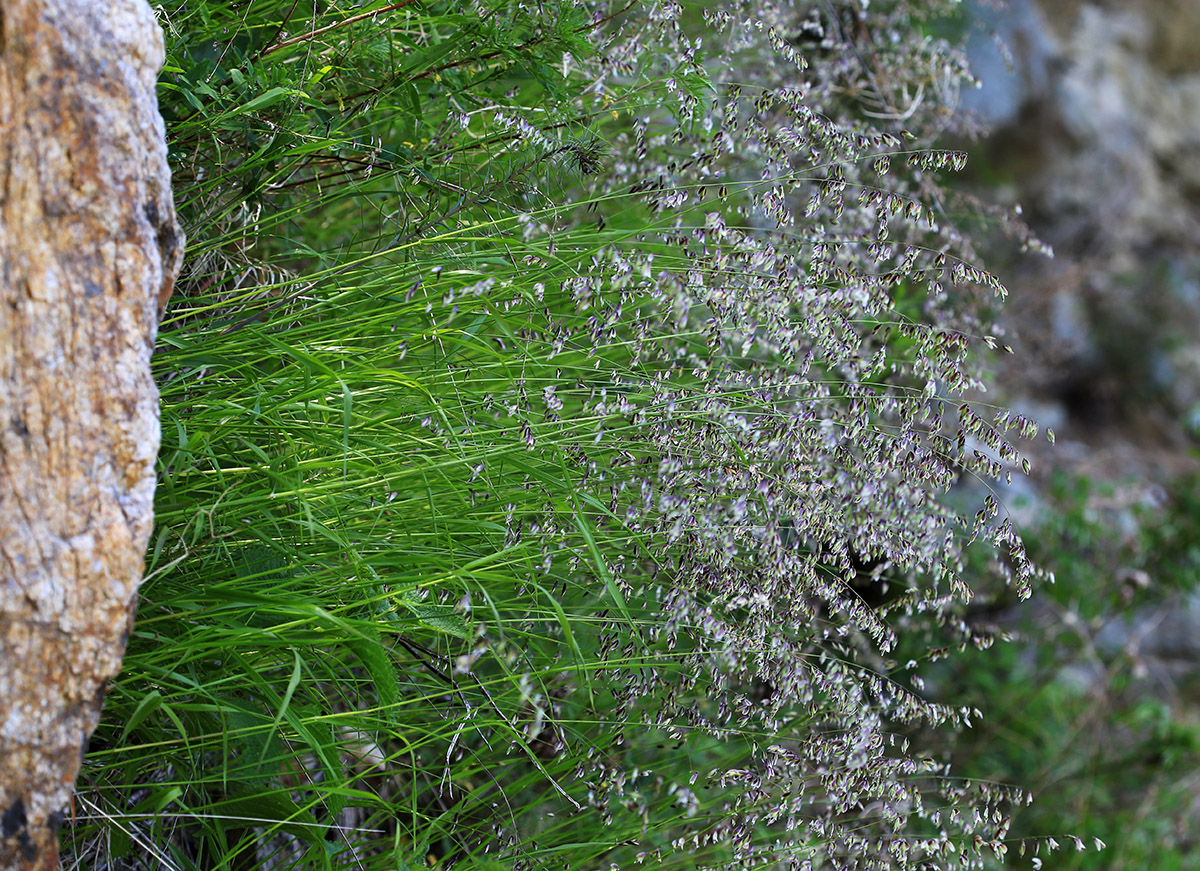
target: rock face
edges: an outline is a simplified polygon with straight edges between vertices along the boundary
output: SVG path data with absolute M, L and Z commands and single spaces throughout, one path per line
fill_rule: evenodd
M 1061 53 L 1050 95 L 1064 133 L 1063 147 L 1071 159 L 1054 161 L 1061 171 L 1046 181 L 1043 207 L 1053 214 L 1075 215 L 1073 244 L 1111 249 L 1123 258 L 1152 246 L 1192 246 L 1198 237 L 1200 190 L 1200 56 L 1189 56 L 1179 38 L 1190 23 L 1192 44 L 1200 34 L 1200 7 L 1190 3 L 1191 15 L 1168 15 L 1165 2 L 1105 9 L 1089 5 L 1079 7 L 1073 21 L 1059 16 L 1057 35 Z
M 161 32 L 145 0 L 119 0 L 101 5 L 84 0 L 5 0 L 0 6 L 0 870 L 57 868 L 57 829 L 69 817 L 72 788 L 104 699 L 106 683 L 119 669 L 134 610 L 151 525 L 159 431 L 157 394 L 149 372 L 160 303 L 169 295 L 182 258 L 183 238 L 174 215 L 163 128 L 155 96 L 155 78 L 164 58 Z
M 1015 293 L 1008 314 L 1019 354 L 1006 373 L 1011 391 L 1059 404 L 1069 421 L 1067 437 L 1183 452 L 1200 422 L 1200 4 L 1190 0 L 1124 0 L 1104 3 L 1075 0 L 1013 0 L 998 9 L 994 0 L 975 0 L 980 27 L 970 49 L 985 86 L 963 103 L 997 126 L 979 162 L 1000 172 L 999 185 L 1023 205 L 1032 226 L 1057 253 L 1054 261 L 1016 263 L 1006 272 Z M 997 43 L 1007 45 L 1006 60 Z

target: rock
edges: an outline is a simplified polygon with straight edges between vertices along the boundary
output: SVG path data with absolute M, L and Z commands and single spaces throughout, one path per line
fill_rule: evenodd
M 961 108 L 977 113 L 991 126 L 1001 126 L 1016 121 L 1025 102 L 1044 98 L 1050 89 L 1051 71 L 1059 53 L 1058 47 L 1039 8 L 1030 0 L 1015 0 L 1006 8 L 997 8 L 975 0 L 968 5 L 970 15 L 976 23 L 968 40 L 967 51 L 972 70 L 982 83 L 980 88 L 962 92 Z
M 984 86 L 962 102 L 998 126 L 977 161 L 1005 181 L 1004 198 L 1021 202 L 1034 231 L 1055 249 L 1056 261 L 1012 263 L 1005 280 L 1013 291 L 1005 320 L 1018 356 L 1004 363 L 1004 383 L 1010 393 L 1060 402 L 1080 435 L 1090 443 L 1115 439 L 1137 442 L 1153 432 L 1154 447 L 1181 447 L 1200 430 L 1200 274 L 1200 3 L 1195 0 L 1008 0 L 972 0 L 969 6 L 978 23 L 967 53 Z M 1009 45 L 1012 65 L 1007 66 L 992 34 Z M 1163 418 L 1174 422 L 1175 434 L 1161 435 Z M 1153 427 L 1136 422 L 1142 414 L 1155 418 Z

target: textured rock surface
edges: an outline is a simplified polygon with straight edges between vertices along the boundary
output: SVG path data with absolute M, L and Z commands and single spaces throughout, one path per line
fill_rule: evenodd
M 163 60 L 162 35 L 145 0 L 98 4 L 82 0 L 6 0 L 0 8 L 0 869 L 57 867 L 57 828 L 69 810 L 72 786 L 104 699 L 105 683 L 118 672 L 133 611 L 152 519 L 155 458 L 159 442 L 157 395 L 149 370 L 160 301 L 168 297 L 182 256 L 183 238 L 175 219 L 154 80 Z
M 1022 204 L 1035 230 L 1056 250 L 1054 262 L 1026 260 L 1005 272 L 1015 293 L 1008 313 L 1019 353 L 1007 375 L 1011 390 L 1059 404 L 1069 423 L 1065 435 L 1092 443 L 1118 441 L 1182 454 L 1190 442 L 1189 419 L 1200 420 L 1200 183 L 1200 4 L 1187 0 L 1134 0 L 1127 2 L 1012 0 L 1001 11 L 985 0 L 975 0 L 982 25 L 972 48 L 986 84 L 966 104 L 1000 126 L 977 160 L 999 172 L 998 183 Z M 1009 47 L 1011 66 L 1001 60 L 991 32 Z

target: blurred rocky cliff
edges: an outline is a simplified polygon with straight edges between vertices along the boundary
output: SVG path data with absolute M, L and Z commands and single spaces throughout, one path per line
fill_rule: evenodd
M 1091 473 L 1114 477 L 1123 473 L 1153 480 L 1176 476 L 1193 466 L 1188 454 L 1200 429 L 1200 3 L 1195 0 L 1007 0 L 975 0 L 971 59 L 984 87 L 963 94 L 963 106 L 993 125 L 994 133 L 976 147 L 975 166 L 992 193 L 1021 204 L 1030 226 L 1055 250 L 1054 260 L 1014 256 L 1000 268 L 1014 293 L 1005 313 L 1017 354 L 1003 366 L 1002 379 L 1013 398 L 1027 404 L 1064 438 L 1042 465 L 1083 464 Z
M 1012 291 L 1002 318 L 1015 353 L 997 361 L 1001 400 L 1056 429 L 1057 445 L 1033 445 L 1034 474 L 1001 494 L 1034 543 L 1033 551 L 1059 578 L 1024 609 L 1001 603 L 999 624 L 1020 639 L 1003 656 L 1008 670 L 980 694 L 986 722 L 960 749 L 974 776 L 1017 781 L 1041 796 L 1025 823 L 1030 829 L 1072 831 L 1109 841 L 1110 849 L 1092 859 L 1063 857 L 1062 869 L 1200 868 L 1200 589 L 1200 126 L 1200 0 L 969 0 L 971 66 L 984 85 L 962 95 L 962 107 L 978 114 L 993 132 L 971 144 L 971 183 L 984 199 L 1022 205 L 1022 218 L 1055 253 L 1052 259 L 1021 251 L 1018 243 L 997 242 L 987 262 Z M 978 681 L 982 662 L 960 681 Z

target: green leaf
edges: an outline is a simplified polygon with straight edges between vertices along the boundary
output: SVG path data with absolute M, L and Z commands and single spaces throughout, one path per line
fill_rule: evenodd
M 620 614 L 631 627 L 636 627 L 623 594 L 612 575 L 610 570 L 597 543 L 587 520 L 582 514 L 576 513 L 574 519 L 576 525 L 583 537 L 592 558 L 592 562 L 607 591 L 614 602 Z
M 119 743 L 125 743 L 131 733 L 148 717 L 158 710 L 162 703 L 162 695 L 156 688 L 142 697 L 132 714 L 128 717 L 122 730 Z
M 234 796 L 219 802 L 211 807 L 211 812 L 231 819 L 261 826 L 269 833 L 282 832 L 298 838 L 314 846 L 319 846 L 324 843 L 327 826 L 318 822 L 311 812 L 301 807 L 282 790 L 277 790 L 247 793 Z

